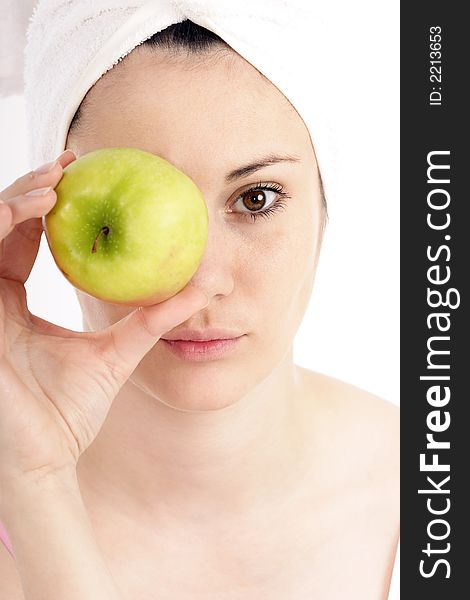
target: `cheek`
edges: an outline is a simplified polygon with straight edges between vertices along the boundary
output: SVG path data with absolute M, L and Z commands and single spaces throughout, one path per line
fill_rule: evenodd
M 267 320 L 278 320 L 281 315 L 285 319 L 291 315 L 295 320 L 299 311 L 305 310 L 313 283 L 319 247 L 320 232 L 319 219 L 311 207 L 305 211 L 287 212 L 277 215 L 270 224 L 262 222 L 255 233 L 249 235 L 240 246 L 238 261 L 239 271 L 234 277 L 239 285 L 243 280 L 248 302 L 256 302 L 256 314 L 264 315 Z M 258 226 L 254 223 L 253 230 Z

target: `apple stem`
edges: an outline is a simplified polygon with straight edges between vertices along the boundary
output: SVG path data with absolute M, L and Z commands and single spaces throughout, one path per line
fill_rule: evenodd
M 108 235 L 110 230 L 108 226 L 104 226 L 100 231 L 95 240 L 92 249 L 92 253 L 96 253 L 97 251 L 98 245 L 103 236 L 107 236 Z

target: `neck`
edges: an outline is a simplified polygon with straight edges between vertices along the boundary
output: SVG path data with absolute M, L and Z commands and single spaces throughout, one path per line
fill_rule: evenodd
M 100 501 L 128 513 L 157 517 L 167 506 L 181 518 L 210 513 L 224 518 L 240 514 L 282 497 L 295 479 L 302 476 L 306 465 L 305 441 L 302 409 L 301 378 L 290 353 L 275 371 L 236 403 L 220 410 L 201 412 L 178 411 L 152 397 L 128 382 L 116 398 L 106 421 L 97 438 L 80 459 L 78 473 L 80 479 Z

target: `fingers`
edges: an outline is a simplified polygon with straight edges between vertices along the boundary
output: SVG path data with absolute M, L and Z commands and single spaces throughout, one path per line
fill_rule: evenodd
M 208 298 L 203 292 L 194 286 L 188 284 L 185 288 L 172 297 L 156 305 L 138 308 L 121 320 L 104 330 L 91 334 L 99 344 L 105 359 L 119 367 L 119 371 L 125 378 L 129 377 L 144 356 L 156 343 L 163 334 L 186 320 L 195 313 L 208 305 Z
M 10 212 L 10 216 L 5 212 L 6 217 L 0 223 L 0 240 L 8 235 L 15 226 L 29 219 L 41 217 L 52 209 L 56 201 L 56 194 L 52 187 L 48 187 L 34 190 L 32 195 L 27 194 L 15 197 L 3 204 L 4 210 L 8 208 Z
M 56 200 L 56 195 L 53 189 L 59 182 L 63 174 L 63 168 L 76 159 L 73 151 L 67 150 L 59 156 L 57 160 L 43 166 L 19 178 L 9 186 L 0 192 L 0 201 L 2 205 L 0 216 L 0 239 L 6 237 L 16 225 L 28 219 L 42 216 L 51 210 Z
M 57 199 L 54 189 L 63 175 L 63 169 L 75 159 L 74 153 L 69 150 L 61 154 L 52 168 L 48 173 L 30 173 L 21 177 L 0 193 L 0 277 L 7 277 L 24 283 L 28 277 L 38 251 L 42 228 L 41 222 L 39 218 L 51 210 Z
M 0 200 L 4 202 L 33 190 L 50 186 L 54 187 L 58 182 L 62 174 L 62 170 L 75 159 L 75 154 L 70 150 L 66 150 L 55 161 L 41 166 L 34 170 L 20 177 L 9 186 L 0 192 Z
M 39 248 L 42 231 L 41 219 L 29 219 L 29 220 L 17 226 L 13 230 L 7 237 L 0 242 L 0 278 L 7 278 L 24 284 L 28 278 L 33 266 Z
M 13 216 L 11 209 L 7 205 L 0 201 L 0 241 L 7 235 L 10 230 L 11 232 Z

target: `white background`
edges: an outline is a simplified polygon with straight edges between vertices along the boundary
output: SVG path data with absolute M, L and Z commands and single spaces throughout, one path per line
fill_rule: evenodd
M 344 154 L 350 158 L 343 166 L 342 180 L 343 194 L 334 202 L 329 204 L 329 221 L 311 301 L 295 341 L 294 360 L 304 367 L 329 374 L 368 390 L 395 403 L 399 404 L 399 120 L 398 7 L 388 4 L 370 21 L 378 25 L 376 29 L 368 32 L 367 48 L 358 36 L 357 46 L 344 58 L 351 61 L 351 72 L 356 69 L 360 59 L 365 75 L 358 79 L 362 89 L 345 86 L 344 93 L 347 110 L 341 117 L 341 142 Z M 51 258 L 45 239 L 27 286 L 29 306 L 33 313 L 63 326 L 81 330 L 81 315 L 74 291 L 57 269 Z M 27 140 L 29 134 L 26 129 L 22 95 L 0 99 L 0 190 L 29 170 L 27 159 Z M 379 27 L 386 20 L 387 28 Z

